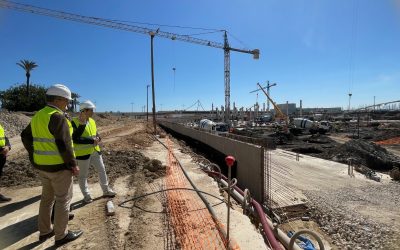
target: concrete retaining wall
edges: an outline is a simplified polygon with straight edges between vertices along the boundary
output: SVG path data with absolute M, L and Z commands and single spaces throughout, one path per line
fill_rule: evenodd
M 178 124 L 165 121 L 157 121 L 163 126 L 180 134 L 201 142 L 226 155 L 231 155 L 235 157 L 237 162 L 237 168 L 236 177 L 240 186 L 240 187 L 249 189 L 253 198 L 260 202 L 263 202 L 264 187 L 264 150 L 262 147 L 220 136 L 199 130 L 191 128 Z

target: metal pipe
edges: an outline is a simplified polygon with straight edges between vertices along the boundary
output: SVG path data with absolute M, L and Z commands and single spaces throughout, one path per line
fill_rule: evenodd
M 268 240 L 274 250 L 278 250 L 282 249 L 276 239 L 273 231 L 271 230 L 274 229 L 274 228 L 271 221 L 271 223 L 269 223 L 261 206 L 256 200 L 252 199 L 251 203 L 255 209 L 257 214 L 260 219 L 261 223 L 265 236 Z M 221 178 L 221 182 L 222 184 L 227 186 L 228 185 L 227 180 L 227 178 L 223 175 L 217 172 L 212 171 L 204 170 L 206 172 L 213 175 L 219 176 Z M 243 197 L 244 193 L 239 187 L 235 186 L 234 185 L 234 189 Z M 288 242 L 288 244 L 290 240 L 289 238 Z
M 288 237 L 287 234 L 280 229 L 276 227 L 270 219 L 266 218 L 266 220 L 270 228 L 272 229 L 275 236 L 285 247 L 286 248 L 292 250 L 303 250 L 296 244 L 294 244 L 290 249 L 289 246 L 291 238 Z M 241 192 L 240 188 L 236 187 L 232 192 L 232 196 L 237 200 L 243 203 L 244 199 L 244 192 Z M 252 214 L 256 215 L 258 211 L 255 210 L 254 207 L 251 207 L 250 210 Z M 221 178 L 221 182 L 223 186 L 227 186 L 227 182 Z M 218 173 L 214 172 L 214 173 L 218 175 Z M 238 190 L 235 189 L 237 188 Z

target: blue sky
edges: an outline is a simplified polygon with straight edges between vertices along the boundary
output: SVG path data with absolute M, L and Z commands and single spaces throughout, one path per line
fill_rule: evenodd
M 136 25 L 186 35 L 223 43 L 222 33 L 194 35 L 208 31 L 192 29 L 174 28 L 160 25 L 196 27 L 229 31 L 229 44 L 236 48 L 261 49 L 260 60 L 254 60 L 251 55 L 231 52 L 231 105 L 250 107 L 257 100 L 257 95 L 248 93 L 257 88 L 256 83 L 276 82 L 277 86 L 271 88 L 271 97 L 278 103 L 303 101 L 303 107 L 342 107 L 347 109 L 349 91 L 353 94 L 350 105 L 355 108 L 373 104 L 374 95 L 377 103 L 400 99 L 400 3 L 394 0 L 276 0 L 166 1 L 99 1 L 89 0 L 83 1 L 49 0 L 33 1 L 19 0 L 18 2 L 61 11 L 116 20 L 158 24 L 153 26 L 142 24 Z M 131 111 L 133 101 L 135 111 L 139 111 L 146 103 L 146 85 L 151 83 L 150 58 L 150 36 L 58 19 L 0 8 L 0 90 L 4 90 L 17 83 L 25 83 L 25 73 L 15 63 L 22 59 L 34 60 L 39 66 L 31 72 L 31 82 L 47 86 L 57 83 L 64 83 L 81 96 L 81 101 L 88 99 L 96 102 L 99 111 Z M 211 109 L 212 102 L 215 106 L 224 105 L 224 50 L 156 37 L 154 41 L 155 78 L 157 110 L 171 110 L 187 108 L 199 99 L 205 109 Z M 259 102 L 266 102 L 261 92 L 258 98 Z

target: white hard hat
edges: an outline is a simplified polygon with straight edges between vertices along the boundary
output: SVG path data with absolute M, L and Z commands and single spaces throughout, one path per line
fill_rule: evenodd
M 72 100 L 71 96 L 71 92 L 68 87 L 64 86 L 66 85 L 59 84 L 55 84 L 48 88 L 46 95 L 57 96 L 65 98 L 69 100 Z
M 87 100 L 81 103 L 80 104 L 80 110 L 89 109 L 94 109 L 96 108 L 94 104 L 89 100 Z

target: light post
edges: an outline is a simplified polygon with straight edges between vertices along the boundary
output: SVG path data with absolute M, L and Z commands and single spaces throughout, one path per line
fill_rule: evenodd
M 155 93 L 154 74 L 154 69 L 153 50 L 153 40 L 156 33 L 158 33 L 158 28 L 156 32 L 151 32 L 149 33 L 151 38 L 151 69 L 152 87 L 152 105 L 153 121 L 154 133 L 156 136 L 156 110 L 155 97 Z
M 147 102 L 146 106 L 147 110 L 146 113 L 147 121 L 148 123 L 148 88 L 150 87 L 149 83 L 146 87 L 147 87 Z
M 131 102 L 131 111 L 133 117 L 133 108 L 134 102 Z
M 349 99 L 348 110 L 350 113 L 351 105 L 351 101 L 352 93 L 347 94 L 349 95 Z

